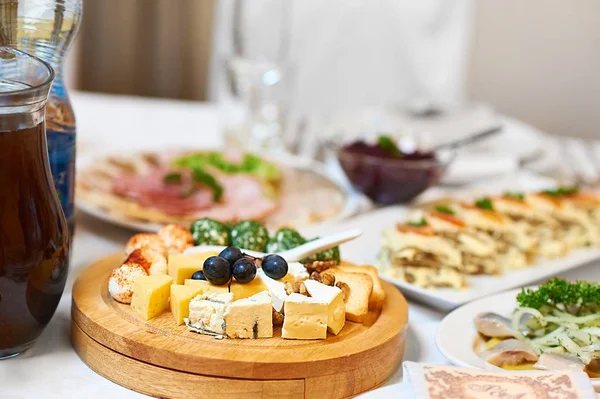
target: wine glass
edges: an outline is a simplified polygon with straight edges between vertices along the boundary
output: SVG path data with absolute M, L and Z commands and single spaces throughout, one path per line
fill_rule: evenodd
M 286 106 L 290 91 L 290 66 L 288 58 L 291 24 L 292 0 L 234 0 L 232 14 L 232 52 L 226 64 L 231 91 L 235 99 L 242 104 L 243 114 L 240 118 L 241 123 L 227 131 L 227 139 L 234 144 L 255 152 L 284 150 L 283 135 Z

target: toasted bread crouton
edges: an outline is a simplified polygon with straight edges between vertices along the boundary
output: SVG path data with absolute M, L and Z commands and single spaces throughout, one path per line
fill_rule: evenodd
M 350 272 L 355 272 L 364 273 L 368 274 L 371 278 L 373 283 L 373 290 L 370 297 L 369 304 L 369 310 L 377 310 L 381 308 L 383 304 L 385 297 L 385 292 L 381 281 L 379 277 L 379 273 L 377 268 L 373 266 L 367 265 L 357 266 L 343 263 L 336 267 L 343 271 Z
M 328 269 L 326 273 L 333 273 L 335 277 L 336 282 L 341 282 L 346 284 L 350 290 L 349 295 L 346 301 L 346 318 L 347 320 L 361 323 L 365 321 L 369 311 L 369 302 L 373 288 L 373 283 L 372 279 L 368 274 L 364 273 L 347 272 L 336 267 L 337 268 Z

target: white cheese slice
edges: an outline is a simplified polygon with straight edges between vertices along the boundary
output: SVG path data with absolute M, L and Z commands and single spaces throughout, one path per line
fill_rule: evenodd
M 234 295 L 230 293 L 215 294 L 215 293 L 200 294 L 190 301 L 189 308 L 189 316 L 186 323 L 191 330 L 198 332 L 206 331 L 210 335 L 221 335 L 225 334 L 225 315 Z
M 282 311 L 284 303 L 288 295 L 287 295 L 284 284 L 265 275 L 262 269 L 257 269 L 257 278 L 260 278 L 267 288 L 271 296 L 272 304 L 273 308 L 278 312 Z
M 268 338 L 273 336 L 272 307 L 271 295 L 268 291 L 264 291 L 250 297 L 241 299 L 235 301 L 229 306 L 225 315 L 225 332 L 229 338 L 248 338 L 252 339 L 263 338 Z
M 299 262 L 292 262 L 288 263 L 288 275 L 291 275 L 296 281 L 301 280 L 305 280 L 309 278 L 309 274 L 307 270 L 303 264 Z
M 328 331 L 335 335 L 337 335 L 344 326 L 346 317 L 345 305 L 343 299 L 343 295 L 341 289 L 337 287 L 328 286 L 314 280 L 305 280 L 304 284 L 309 294 L 314 298 L 322 301 L 328 304 L 328 316 L 327 323 Z

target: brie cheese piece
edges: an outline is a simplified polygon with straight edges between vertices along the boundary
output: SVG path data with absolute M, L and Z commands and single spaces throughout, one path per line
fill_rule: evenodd
M 247 338 L 251 339 L 264 338 L 269 338 L 273 336 L 272 308 L 271 297 L 269 291 L 264 291 L 250 297 L 237 300 L 232 303 L 229 306 L 225 315 L 225 332 L 229 338 Z
M 345 306 L 341 289 L 337 287 L 328 286 L 314 280 L 305 280 L 304 282 L 306 289 L 311 296 L 328 304 L 328 314 L 327 323 L 328 331 L 335 335 L 337 335 L 343 327 L 345 323 L 346 315 Z
M 234 295 L 230 293 L 215 294 L 217 293 L 206 293 L 197 296 L 190 301 L 189 308 L 188 328 L 189 326 L 200 332 L 206 331 L 211 335 L 217 334 L 221 335 L 225 334 L 225 315 Z
M 300 281 L 305 280 L 309 278 L 309 274 L 307 270 L 303 264 L 299 262 L 292 262 L 288 263 L 288 275 L 291 275 L 296 281 Z
M 325 339 L 327 335 L 328 304 L 322 300 L 294 293 L 288 296 L 285 302 L 284 309 L 285 316 L 282 331 L 282 337 L 286 339 Z
M 258 269 L 256 277 L 261 279 L 267 288 L 271 296 L 272 306 L 277 312 L 281 312 L 283 308 L 285 300 L 288 296 L 285 289 L 285 285 L 281 282 L 270 278 L 271 277 L 266 276 L 262 269 Z

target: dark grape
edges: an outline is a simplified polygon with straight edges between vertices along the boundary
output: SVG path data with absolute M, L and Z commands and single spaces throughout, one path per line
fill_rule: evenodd
M 243 254 L 239 248 L 231 246 L 229 246 L 223 250 L 219 253 L 219 257 L 220 257 L 228 261 L 229 264 L 233 267 L 237 260 L 241 259 L 243 256 Z
M 256 265 L 251 259 L 243 257 L 235 262 L 233 266 L 232 272 L 233 276 L 237 282 L 244 284 L 250 282 L 255 278 L 257 270 Z
M 215 285 L 221 285 L 225 284 L 229 282 L 231 278 L 231 267 L 228 261 L 218 256 L 211 256 L 204 261 L 203 268 L 203 273 L 206 279 L 211 283 Z
M 262 261 L 262 268 L 265 274 L 269 277 L 275 279 L 281 279 L 287 274 L 288 270 L 288 265 L 286 260 L 280 256 L 275 254 L 271 254 L 266 256 Z
M 192 280 L 206 280 L 205 276 L 204 275 L 203 271 L 199 270 L 199 271 L 194 272 L 191 277 Z

